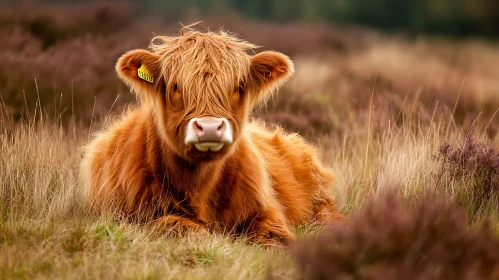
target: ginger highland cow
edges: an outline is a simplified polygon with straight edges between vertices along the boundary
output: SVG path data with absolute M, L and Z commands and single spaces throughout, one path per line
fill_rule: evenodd
M 315 220 L 324 223 L 343 218 L 335 206 L 329 191 L 334 178 L 332 172 L 319 162 L 315 149 L 297 134 L 286 134 L 280 129 L 268 129 L 261 121 L 249 120 L 250 113 L 255 106 L 267 100 L 294 71 L 292 60 L 279 52 L 265 51 L 255 55 L 247 54 L 256 46 L 223 32 L 200 32 L 185 28 L 179 37 L 155 37 L 151 42 L 150 51 L 141 49 L 129 51 L 119 58 L 116 67 L 117 74 L 139 98 L 139 105 L 129 110 L 97 135 L 86 147 L 80 173 L 91 209 L 100 213 L 108 211 L 132 221 L 151 224 L 156 231 L 163 232 L 191 229 L 204 232 L 227 232 L 246 235 L 256 242 L 269 245 L 284 244 L 294 239 L 293 226 Z

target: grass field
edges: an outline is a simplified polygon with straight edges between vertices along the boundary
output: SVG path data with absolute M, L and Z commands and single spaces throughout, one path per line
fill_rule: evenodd
M 458 254 L 479 260 L 485 253 L 469 253 L 473 246 L 499 249 L 499 115 L 499 49 L 497 43 L 478 40 L 459 41 L 431 38 L 406 38 L 367 32 L 357 35 L 346 30 L 328 41 L 312 50 L 312 45 L 299 50 L 304 27 L 269 25 L 269 29 L 295 35 L 290 51 L 296 66 L 296 74 L 266 106 L 257 110 L 255 116 L 283 126 L 290 132 L 299 132 L 319 147 L 321 158 L 337 172 L 337 184 L 332 190 L 340 208 L 355 222 L 344 228 L 341 242 L 353 252 L 343 256 L 347 261 L 331 258 L 329 264 L 350 263 L 342 275 L 348 279 L 386 279 L 369 264 L 383 263 L 382 269 L 400 277 L 400 263 L 387 261 L 379 254 L 361 263 L 355 261 L 367 248 L 390 244 L 403 255 L 411 250 L 406 243 L 393 243 L 388 228 L 401 228 L 416 244 L 420 238 L 435 245 L 449 239 L 457 231 L 462 233 L 456 242 L 465 248 Z M 303 259 L 318 263 L 322 261 L 293 248 L 265 248 L 223 235 L 152 236 L 146 227 L 117 222 L 107 217 L 89 215 L 84 207 L 77 176 L 82 146 L 109 114 L 118 114 L 132 100 L 124 87 L 117 82 L 111 67 L 121 49 L 107 49 L 102 56 L 97 46 L 107 45 L 102 34 L 82 41 L 76 38 L 57 43 L 52 48 L 24 49 L 18 55 L 14 39 L 3 45 L 0 56 L 7 63 L 0 67 L 2 77 L 15 70 L 25 74 L 18 77 L 17 86 L 7 77 L 0 81 L 0 278 L 41 279 L 95 278 L 124 279 L 228 279 L 297 278 L 304 270 Z M 57 59 L 64 61 L 72 47 L 96 53 L 88 65 L 77 60 L 84 74 L 75 76 L 71 90 L 71 77 L 62 76 L 60 83 L 47 74 L 53 66 L 35 67 L 51 54 L 58 53 Z M 477 266 L 468 270 L 474 272 L 460 277 L 472 279 L 494 279 L 499 274 L 499 261 L 491 256 L 490 267 Z M 425 198 L 430 191 L 435 198 L 430 203 L 439 207 L 425 212 L 416 206 L 394 207 L 400 215 L 390 216 L 390 194 L 395 188 L 395 205 L 409 199 L 415 205 L 430 205 Z M 258 25 L 248 22 L 245 39 L 286 52 L 271 38 L 258 38 Z M 306 225 L 297 229 L 302 244 L 315 244 L 314 237 L 330 230 Z M 443 204 L 443 230 L 439 232 L 440 223 L 432 223 Z M 20 57 L 24 51 L 35 62 L 32 70 Z M 454 264 L 434 262 L 436 271 L 450 269 Z M 23 31 L 0 29 L 2 37 L 14 33 L 24 38 Z M 377 236 L 364 243 L 359 224 L 365 224 L 366 236 Z M 395 226 L 386 217 L 407 217 L 412 219 L 403 219 Z M 483 221 L 489 221 L 491 228 L 476 233 Z M 138 30 L 146 29 L 140 22 L 127 27 Z M 457 223 L 457 228 L 447 229 L 445 220 Z M 325 34 L 333 34 L 325 27 L 307 27 L 315 31 L 326 28 Z M 426 235 L 425 225 L 433 225 L 432 232 Z M 411 220 L 421 221 L 420 227 L 412 226 Z M 360 221 L 375 219 L 376 225 Z M 137 39 L 144 47 L 148 39 Z M 100 77 L 95 69 L 107 72 Z M 124 44 L 132 49 L 137 43 Z M 72 68 L 68 67 L 66 75 L 71 75 Z M 17 67 L 7 69 L 10 62 Z M 26 40 L 38 40 L 31 35 Z

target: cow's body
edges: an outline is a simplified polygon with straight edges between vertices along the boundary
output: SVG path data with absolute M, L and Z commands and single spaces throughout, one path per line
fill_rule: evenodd
M 162 116 L 174 116 L 162 102 L 142 102 L 142 104 L 128 111 L 117 121 L 101 132 L 87 145 L 84 159 L 81 166 L 81 174 L 90 204 L 98 212 L 111 211 L 120 216 L 143 223 L 152 222 L 157 230 L 181 229 L 190 228 L 201 231 L 233 232 L 246 234 L 258 241 L 266 243 L 285 242 L 293 238 L 292 227 L 316 219 L 322 223 L 341 218 L 329 193 L 333 178 L 332 172 L 321 165 L 316 156 L 315 150 L 296 134 L 285 134 L 279 129 L 268 129 L 260 121 L 247 122 L 247 109 L 241 113 L 241 122 L 229 121 L 228 126 L 237 129 L 234 141 L 227 144 L 222 150 L 202 152 L 194 149 L 190 143 L 186 144 L 195 153 L 192 157 L 177 149 L 172 139 L 165 131 L 169 131 Z

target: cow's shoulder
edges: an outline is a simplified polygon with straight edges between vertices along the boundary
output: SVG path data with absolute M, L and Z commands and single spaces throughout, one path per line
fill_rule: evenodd
M 146 152 L 147 142 L 154 129 L 154 125 L 153 120 L 148 111 L 142 107 L 134 107 L 126 110 L 126 113 L 115 119 L 111 118 L 105 122 L 104 127 L 97 133 L 91 136 L 91 140 L 84 146 L 84 157 L 83 164 L 93 165 L 95 171 L 115 166 L 117 173 L 124 162 L 139 162 L 143 159 Z

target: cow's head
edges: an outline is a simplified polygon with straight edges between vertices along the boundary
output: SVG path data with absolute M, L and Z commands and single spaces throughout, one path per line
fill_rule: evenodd
M 116 68 L 121 79 L 131 87 L 145 106 L 153 106 L 156 124 L 161 135 L 172 150 L 179 156 L 191 162 L 207 161 L 219 159 L 230 153 L 237 144 L 250 112 L 254 106 L 266 100 L 294 71 L 293 64 L 288 57 L 280 53 L 267 51 L 252 56 L 247 53 L 257 46 L 224 33 L 203 33 L 195 31 L 190 31 L 178 37 L 155 37 L 150 46 L 151 51 L 143 50 L 133 50 L 126 53 L 119 59 Z

